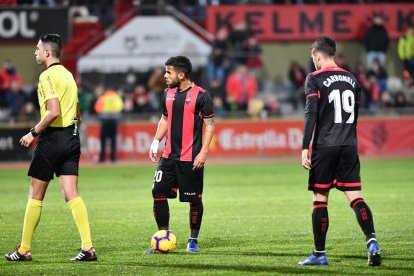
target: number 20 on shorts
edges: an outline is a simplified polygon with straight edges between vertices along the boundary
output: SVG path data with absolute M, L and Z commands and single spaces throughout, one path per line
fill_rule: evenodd
M 155 173 L 154 178 L 154 182 L 159 182 L 161 181 L 163 172 L 161 170 L 157 170 Z

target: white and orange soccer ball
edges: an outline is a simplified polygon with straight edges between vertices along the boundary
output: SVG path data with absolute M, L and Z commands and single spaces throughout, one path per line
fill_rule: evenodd
M 161 230 L 159 231 L 158 231 L 152 236 L 151 241 L 151 246 L 154 251 L 160 253 L 170 253 L 175 251 L 177 247 L 177 242 L 175 234 L 169 230 Z

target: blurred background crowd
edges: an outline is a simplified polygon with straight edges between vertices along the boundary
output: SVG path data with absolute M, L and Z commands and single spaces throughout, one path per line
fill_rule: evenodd
M 285 69 L 285 77 L 276 79 L 267 78 L 263 66 L 265 57 L 263 47 L 249 29 L 246 21 L 240 21 L 236 24 L 221 26 L 213 36 L 208 64 L 193 74 L 198 85 L 206 88 L 212 95 L 217 115 L 223 117 L 257 116 L 261 117 L 302 115 L 305 102 L 304 91 L 304 84 L 307 74 L 315 70 L 309 57 L 307 61 L 292 59 L 287 62 L 291 65 Z M 362 97 L 361 102 L 362 112 L 368 114 L 382 114 L 387 112 L 406 113 L 412 112 L 414 105 L 414 26 L 408 26 L 396 43 L 397 47 L 390 50 L 390 40 L 387 28 L 383 25 L 384 17 L 379 14 L 373 18 L 371 26 L 366 30 L 363 38 L 359 42 L 365 50 L 364 58 L 353 64 L 348 61 L 348 57 L 354 54 L 349 51 L 340 51 L 336 58 L 337 64 L 355 75 L 362 88 Z M 131 81 L 115 87 L 106 81 L 84 82 L 78 78 L 80 104 L 82 113 L 87 116 L 96 114 L 94 107 L 99 96 L 109 89 L 114 90 L 122 97 L 124 103 L 122 113 L 133 118 L 143 118 L 160 115 L 160 104 L 165 86 L 163 63 L 147 72 L 132 72 Z M 2 61 L 2 68 L 0 72 L 0 120 L 6 122 L 33 121 L 37 120 L 38 110 L 36 83 L 23 83 L 20 73 L 20 68 L 13 63 L 13 55 Z M 158 7 L 168 4 L 172 5 L 203 28 L 206 24 L 206 8 L 210 5 L 231 5 L 262 4 L 323 4 L 378 3 L 391 1 L 347 0 L 340 1 L 328 0 L 193 0 L 161 0 L 155 1 L 137 0 L 132 2 L 137 9 L 143 8 L 140 14 L 162 14 L 163 10 Z M 104 29 L 114 25 L 114 1 L 108 0 L 103 1 L 83 0 L 75 1 L 55 0 L 11 1 L 18 5 L 37 6 L 72 6 L 71 20 L 97 22 Z M 402 70 L 389 74 L 387 67 L 391 63 L 401 63 Z M 390 54 L 399 58 L 389 59 Z M 278 66 L 276 59 L 273 66 Z M 143 9 L 147 4 L 151 7 Z

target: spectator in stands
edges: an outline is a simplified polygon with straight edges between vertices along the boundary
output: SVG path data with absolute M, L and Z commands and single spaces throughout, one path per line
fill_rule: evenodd
M 389 44 L 389 38 L 388 33 L 383 23 L 383 19 L 381 15 L 376 15 L 373 20 L 373 24 L 368 30 L 364 38 L 364 44 L 366 49 L 367 55 L 367 67 L 370 68 L 372 67 L 372 64 L 375 59 L 379 60 L 380 64 L 385 67 L 386 59 L 386 54 Z
M 263 62 L 262 59 L 262 50 L 261 45 L 260 45 L 255 37 L 251 36 L 243 43 L 242 50 L 244 58 L 242 58 L 242 62 L 244 65 L 245 63 L 248 68 L 250 73 L 254 76 L 256 76 L 261 67 Z
M 19 115 L 23 115 L 24 109 L 25 104 L 28 102 L 28 97 L 22 89 L 20 89 L 20 85 L 18 81 L 13 79 L 10 83 L 10 87 L 7 92 L 6 96 L 6 100 L 9 107 L 11 111 L 11 121 L 14 122 L 21 116 Z
M 95 104 L 95 110 L 98 115 L 101 122 L 101 128 L 100 137 L 101 149 L 100 153 L 99 162 L 104 162 L 106 158 L 106 140 L 109 139 L 111 146 L 111 153 L 110 158 L 112 162 L 116 162 L 116 138 L 118 130 L 118 123 L 121 117 L 121 113 L 123 109 L 123 101 L 121 96 L 117 94 L 117 92 L 113 90 L 108 90 L 99 97 Z
M 258 98 L 254 98 L 249 101 L 247 109 L 247 114 L 251 116 L 253 118 L 259 118 L 259 117 L 263 112 L 265 108 L 265 104 L 263 100 Z
M 17 81 L 19 90 L 23 89 L 23 84 L 21 78 L 19 74 L 9 59 L 5 59 L 3 63 L 3 68 L 0 72 L 0 107 L 7 107 L 7 92 L 11 90 L 11 85 L 12 81 Z
M 38 0 L 24 1 L 18 0 L 19 4 L 30 4 L 35 7 L 40 6 L 46 6 L 53 7 L 57 5 L 58 4 L 64 4 L 60 2 L 64 2 L 65 1 L 53 0 Z M 25 3 L 26 2 L 28 3 Z
M 410 75 L 413 79 L 414 81 L 414 30 L 413 26 L 409 26 L 406 31 L 405 35 L 399 38 L 397 46 L 398 50 L 398 55 L 404 65 L 404 69 L 407 70 Z
M 228 30 L 226 27 L 222 27 L 217 31 L 216 39 L 212 42 L 211 47 L 212 45 L 212 50 L 210 58 L 208 65 L 208 79 L 210 87 L 219 87 L 223 83 L 225 76 L 225 71 L 228 65 L 227 55 L 230 48 L 228 38 Z
M 89 110 L 88 108 L 89 114 L 97 114 L 95 110 L 95 104 L 99 97 L 104 93 L 105 89 L 104 85 L 103 84 L 99 84 L 95 87 L 94 92 L 89 102 Z
M 190 0 L 180 0 L 176 1 L 169 1 L 175 3 L 175 2 L 179 2 L 175 6 L 194 21 L 201 25 L 205 19 L 205 9 L 203 6 L 207 4 L 206 1 L 194 0 L 188 1 Z
M 147 87 L 149 91 L 149 100 L 153 110 L 160 110 L 160 104 L 162 101 L 164 91 L 167 87 L 166 82 L 164 76 L 164 69 L 162 68 L 155 68 L 148 79 L 147 83 Z
M 17 81 L 18 87 L 19 89 L 23 89 L 23 83 L 21 78 L 19 74 L 14 66 L 11 62 L 10 60 L 6 59 L 3 63 L 3 70 L 0 71 L 0 75 L 2 80 L 2 89 L 9 90 L 11 89 L 11 85 L 12 81 Z
M 391 95 L 387 90 L 386 92 L 382 93 L 381 97 L 381 101 L 380 105 L 384 111 L 385 110 L 386 110 L 394 105 L 392 96 Z
M 8 107 L 7 101 L 6 98 L 7 94 L 7 90 L 6 89 L 2 89 L 1 86 L 2 88 L 2 79 L 0 75 L 0 109 L 1 108 Z
M 353 74 L 360 85 L 361 89 L 361 101 L 360 106 L 364 108 L 368 108 L 369 107 L 370 99 L 370 93 L 369 93 L 371 85 L 368 78 L 369 78 L 368 73 L 364 64 L 364 63 L 361 62 L 357 64 L 356 72 Z
M 250 74 L 246 65 L 239 64 L 234 71 L 227 80 L 226 85 L 227 105 L 228 103 L 230 111 L 239 110 L 246 110 L 250 100 L 254 98 L 256 94 L 258 89 L 257 84 L 255 77 Z
M 345 56 L 343 53 L 338 53 L 335 58 L 335 59 L 337 66 L 349 72 L 351 72 L 351 67 L 346 63 Z
M 231 68 L 232 68 L 238 64 L 241 64 L 246 57 L 244 52 L 243 51 L 243 45 L 252 34 L 250 30 L 249 32 L 248 26 L 246 21 L 241 21 L 232 26 L 233 25 L 228 26 L 229 30 L 230 30 L 229 37 L 231 44 Z
M 90 5 L 88 5 L 89 10 L 91 15 L 95 16 L 99 18 L 99 22 L 106 28 L 113 24 L 114 20 L 114 14 L 113 1 L 109 0 L 105 0 L 103 1 L 101 0 L 96 2 L 100 4 Z
M 134 91 L 130 94 L 130 99 L 132 103 L 132 111 L 135 113 L 149 113 L 154 111 L 152 108 L 150 101 L 149 95 L 145 87 L 145 86 L 140 84 L 135 87 Z
M 30 122 L 37 122 L 39 119 L 39 111 L 40 107 L 39 105 L 38 96 L 37 83 L 35 83 L 27 95 L 27 101 L 23 108 L 23 116 L 21 116 L 21 119 Z
M 368 91 L 368 99 L 369 99 L 368 103 L 368 107 L 369 111 L 374 112 L 375 112 L 378 107 L 381 97 L 381 89 L 378 84 L 378 80 L 376 76 L 374 75 L 368 75 L 368 84 L 369 82 Z
M 306 77 L 306 73 L 303 67 L 299 65 L 298 61 L 293 61 L 290 66 L 288 73 L 288 75 L 290 83 L 290 93 L 289 100 L 292 104 L 293 108 L 296 110 L 298 109 L 298 105 L 299 99 L 304 106 L 306 100 L 304 90 L 304 85 Z
M 375 76 L 377 83 L 381 90 L 381 92 L 383 92 L 387 91 L 387 81 L 388 75 L 385 69 L 380 62 L 380 60 L 376 59 L 374 59 L 370 68 L 369 67 L 368 75 L 371 76 Z
M 278 98 L 277 99 L 277 95 L 272 93 L 273 94 L 269 94 L 266 98 L 265 104 L 265 108 L 268 113 L 276 115 L 280 115 L 281 114 L 281 110 Z
M 122 87 L 118 87 L 116 90 L 116 94 L 121 97 L 122 101 L 124 102 L 131 96 L 127 93 L 126 93 L 125 89 Z
M 407 107 L 408 105 L 408 101 L 405 93 L 401 91 L 399 91 L 395 96 L 395 100 L 394 107 L 401 108 Z
M 78 96 L 80 107 L 81 114 L 83 115 L 87 113 L 88 113 L 90 104 L 90 95 L 91 93 L 86 90 L 85 89 L 82 85 L 79 85 L 78 92 Z
M 216 117 L 217 116 L 221 116 L 226 114 L 226 110 L 224 105 L 223 100 L 220 96 L 214 96 L 212 100 L 213 100 L 214 109 Z
M 146 16 L 150 15 L 151 16 L 160 15 L 163 13 L 159 10 L 163 10 L 161 9 L 159 1 L 149 0 L 140 0 L 136 1 L 132 1 L 135 6 L 137 6 L 138 9 L 137 10 L 140 15 L 144 15 Z
M 34 83 L 34 84 L 29 93 L 28 98 L 29 103 L 33 105 L 34 111 L 39 111 L 40 109 L 40 107 L 38 97 L 38 92 L 37 83 Z
M 403 85 L 402 90 L 406 96 L 408 103 L 410 106 L 414 106 L 414 84 L 413 86 L 414 80 L 409 76 L 404 76 L 403 79 L 402 83 Z

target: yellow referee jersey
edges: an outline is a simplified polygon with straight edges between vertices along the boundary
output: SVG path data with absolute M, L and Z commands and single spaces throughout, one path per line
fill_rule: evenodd
M 64 66 L 58 63 L 50 65 L 44 72 L 42 72 L 39 78 L 38 91 L 38 97 L 39 101 L 41 118 L 43 118 L 46 111 L 46 101 L 53 98 L 58 98 L 60 105 L 60 115 L 50 125 L 50 127 L 67 127 L 73 124 L 73 120 L 76 116 L 77 105 L 78 101 L 78 92 L 76 83 L 71 72 L 67 70 Z

